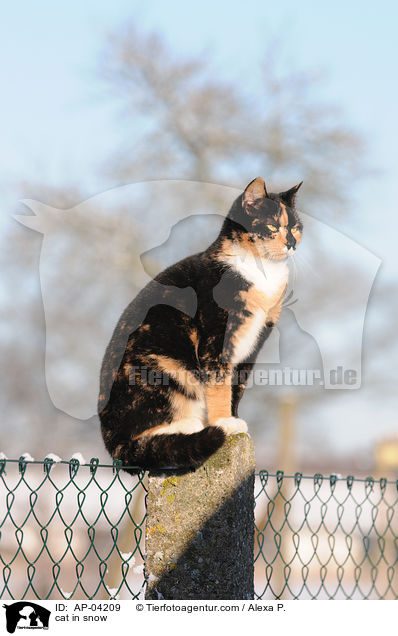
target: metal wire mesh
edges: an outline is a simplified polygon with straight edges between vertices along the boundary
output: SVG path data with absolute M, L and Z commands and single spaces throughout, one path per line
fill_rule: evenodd
M 22 457 L 18 460 L 0 460 L 0 559 L 2 566 L 0 597 L 7 599 L 110 599 L 137 599 L 145 596 L 144 559 L 145 505 L 147 489 L 145 472 L 132 476 L 120 470 L 120 462 L 101 466 L 97 458 L 84 465 L 75 460 L 56 463 L 50 459 L 39 462 L 31 462 Z M 347 477 L 315 475 L 311 477 L 300 474 L 286 476 L 280 471 L 275 474 L 260 470 L 255 483 L 255 597 L 261 599 L 395 599 L 398 595 L 398 517 L 396 510 L 398 499 L 398 482 Z
M 396 599 L 398 592 L 398 516 L 397 512 L 398 492 L 398 483 L 384 479 L 376 481 L 372 478 L 360 479 L 349 476 L 344 479 L 335 475 L 325 477 L 319 473 L 310 478 L 299 473 L 293 476 L 285 476 L 281 471 L 272 476 L 266 471 L 261 471 L 256 481 L 256 515 L 255 584 L 257 599 Z
M 77 460 L 57 463 L 47 459 L 42 462 L 27 462 L 23 457 L 18 460 L 0 460 L 0 556 L 3 580 L 0 584 L 0 596 L 9 599 L 66 599 L 70 598 L 79 599 L 139 598 L 143 593 L 144 534 L 146 485 L 144 472 L 133 477 L 121 472 L 117 462 L 112 466 L 102 466 L 97 459 L 92 459 L 88 465 L 80 465 Z

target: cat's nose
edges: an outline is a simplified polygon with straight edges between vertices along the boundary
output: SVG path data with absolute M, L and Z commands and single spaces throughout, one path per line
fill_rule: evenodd
M 293 236 L 290 240 L 288 238 L 287 243 L 287 249 L 290 250 L 295 250 L 296 248 L 296 241 Z
M 293 249 L 294 251 L 296 244 L 296 240 L 291 231 L 289 230 L 288 230 L 286 238 L 286 243 L 288 250 Z

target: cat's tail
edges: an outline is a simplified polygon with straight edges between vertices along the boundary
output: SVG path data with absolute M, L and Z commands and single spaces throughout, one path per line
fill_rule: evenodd
M 222 428 L 215 426 L 208 426 L 200 431 L 190 434 L 181 433 L 146 436 L 131 440 L 117 450 L 117 458 L 121 460 L 125 466 L 132 466 L 144 469 L 183 468 L 198 467 L 223 445 L 226 435 Z M 132 470 L 127 472 L 137 472 Z

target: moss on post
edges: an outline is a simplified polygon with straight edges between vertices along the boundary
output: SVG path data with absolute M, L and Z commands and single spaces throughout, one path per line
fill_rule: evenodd
M 183 474 L 149 475 L 149 488 L 147 500 L 146 553 L 145 573 L 148 586 L 146 599 L 253 599 L 254 505 L 254 444 L 247 434 L 228 436 L 224 446 L 195 472 Z

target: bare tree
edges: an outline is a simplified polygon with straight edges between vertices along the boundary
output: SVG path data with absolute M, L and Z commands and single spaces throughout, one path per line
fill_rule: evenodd
M 242 187 L 255 176 L 263 175 L 271 186 L 289 187 L 301 179 L 305 184 L 300 197 L 303 209 L 326 221 L 338 222 L 339 217 L 351 215 L 350 197 L 355 183 L 366 171 L 363 139 L 344 121 L 344 116 L 335 105 L 323 102 L 318 97 L 322 76 L 317 72 L 281 71 L 278 56 L 278 46 L 269 46 L 260 69 L 247 69 L 246 77 L 221 78 L 214 73 L 209 56 L 187 60 L 176 57 L 159 35 L 142 33 L 131 23 L 110 36 L 102 60 L 101 73 L 112 95 L 116 95 L 121 106 L 124 143 L 112 161 L 105 166 L 106 174 L 116 182 L 153 178 L 182 178 L 228 183 Z M 346 254 L 320 276 L 311 278 L 304 301 L 314 320 L 323 321 L 326 297 L 325 276 L 341 290 L 341 326 L 347 321 L 359 302 L 358 292 L 363 274 L 359 263 L 350 263 L 348 275 Z M 337 399 L 337 393 L 324 391 L 318 387 L 283 388 L 259 387 L 246 394 L 243 403 L 250 418 L 258 422 L 258 434 L 265 423 L 275 421 L 283 394 L 293 392 L 296 403 L 315 405 L 326 399 Z M 316 343 L 303 335 L 294 319 L 287 320 L 292 313 L 288 311 L 282 316 L 284 331 L 302 367 L 317 368 L 320 364 Z M 317 255 L 332 247 L 323 243 L 318 235 L 306 236 L 311 245 L 313 259 L 310 268 L 317 269 Z M 251 72 L 261 78 L 253 88 Z
M 158 35 L 144 34 L 133 25 L 127 25 L 110 36 L 100 62 L 100 71 L 112 99 L 117 98 L 124 113 L 119 122 L 123 127 L 124 143 L 112 160 L 103 166 L 110 185 L 153 179 L 186 179 L 243 186 L 255 176 L 262 175 L 271 183 L 283 188 L 301 180 L 305 181 L 302 199 L 304 209 L 316 214 L 321 203 L 323 219 L 336 220 L 342 212 L 350 214 L 349 197 L 354 181 L 363 171 L 363 144 L 358 134 L 353 132 L 337 109 L 317 99 L 318 75 L 293 71 L 281 75 L 277 65 L 277 53 L 266 54 L 257 86 L 248 89 L 245 76 L 227 80 L 214 74 L 210 58 L 182 59 L 169 49 Z M 26 276 L 27 268 L 37 267 L 38 236 L 34 242 L 24 229 L 14 226 L 4 238 L 2 255 L 8 271 L 8 293 L 3 299 L 8 322 L 4 362 L 7 373 L 7 392 L 4 397 L 4 409 L 7 419 L 17 419 L 24 434 L 30 430 L 33 444 L 39 431 L 59 430 L 58 443 L 69 448 L 76 438 L 85 433 L 88 448 L 101 449 L 96 422 L 82 423 L 55 411 L 43 382 L 35 386 L 43 372 L 44 324 L 36 273 Z M 83 183 L 51 191 L 39 184 L 22 185 L 23 196 L 38 199 L 59 208 L 74 208 L 66 225 L 59 225 L 53 248 L 66 250 L 68 260 L 79 271 L 81 253 L 93 240 L 74 205 L 85 197 Z M 113 249 L 121 255 L 117 270 L 121 286 L 133 293 L 142 273 L 135 264 L 143 228 L 132 227 L 125 209 L 115 207 L 111 214 L 93 210 L 99 220 L 96 227 L 105 248 L 111 236 Z M 342 316 L 348 315 L 356 301 L 354 280 L 361 277 L 360 268 L 352 266 L 347 282 L 345 259 L 331 273 L 350 299 L 342 309 Z M 281 394 L 267 389 L 267 413 L 264 413 L 263 387 L 250 396 L 250 408 L 259 422 L 273 418 Z M 103 332 L 106 299 L 93 282 L 87 306 L 95 318 L 91 326 L 94 338 Z M 307 306 L 322 319 L 323 285 L 321 279 L 308 290 Z M 55 298 L 62 314 L 65 307 L 65 295 L 60 283 Z M 51 355 L 68 356 L 67 343 L 63 342 L 59 351 L 54 350 Z M 162 205 L 161 201 L 148 201 L 148 214 Z M 173 224 L 173 202 L 163 212 Z M 80 277 L 93 281 L 92 265 Z M 319 392 L 306 391 L 311 400 L 319 400 Z M 27 322 L 29 337 L 21 338 Z M 35 448 L 42 449 L 42 441 L 38 440 Z M 54 430 L 54 420 L 60 423 Z M 33 424 L 32 412 L 37 413 Z M 15 245 L 21 246 L 16 254 Z
M 360 156 L 364 141 L 345 123 L 342 115 L 335 106 L 323 103 L 317 96 L 317 89 L 322 80 L 320 73 L 291 71 L 281 74 L 275 49 L 267 52 L 261 68 L 252 70 L 257 74 L 260 69 L 261 80 L 253 91 L 250 79 L 252 69 L 247 69 L 247 77 L 237 77 L 230 81 L 216 75 L 212 69 L 212 61 L 208 56 L 187 60 L 175 55 L 157 34 L 144 34 L 131 23 L 110 36 L 102 58 L 101 73 L 110 91 L 121 102 L 123 131 L 125 142 L 106 171 L 119 182 L 153 178 L 187 178 L 228 183 L 240 187 L 257 174 L 265 175 L 272 182 L 288 185 L 299 180 L 305 180 L 305 203 L 314 211 L 320 200 L 328 202 L 330 219 L 337 214 L 336 202 L 346 203 L 354 180 L 364 168 Z

